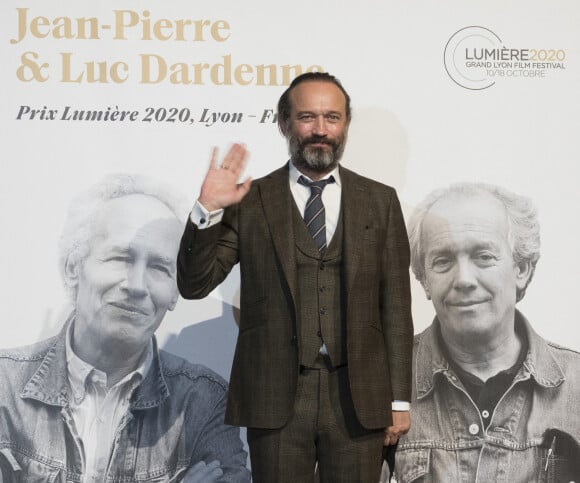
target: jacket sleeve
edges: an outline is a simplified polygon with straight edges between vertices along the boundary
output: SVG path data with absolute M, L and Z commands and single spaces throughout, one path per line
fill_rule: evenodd
M 380 312 L 387 353 L 393 400 L 411 401 L 412 375 L 413 325 L 411 311 L 411 300 L 409 266 L 410 262 L 410 252 L 408 239 L 400 204 L 394 189 L 390 201 L 387 228 L 387 233 L 382 260 L 381 279 Z
M 239 261 L 238 250 L 238 218 L 239 204 L 225 209 L 221 223 L 206 229 L 200 229 L 188 218 L 183 236 L 180 244 L 177 261 L 177 282 L 180 293 L 185 299 L 197 299 L 205 297 L 224 280 L 235 264 Z
M 211 408 L 209 403 L 206 408 L 197 406 L 198 400 L 189 405 L 188 410 L 196 413 L 187 415 L 189 423 L 195 422 L 203 412 L 204 426 L 199 428 L 195 425 L 195 431 L 190 432 L 193 437 L 196 432 L 195 443 L 190 459 L 190 465 L 183 481 L 185 482 L 192 481 L 209 481 L 223 483 L 251 483 L 251 474 L 247 466 L 247 453 L 240 438 L 240 428 L 228 425 L 224 423 L 227 395 L 225 389 L 217 398 L 211 398 Z M 212 478 L 209 480 L 208 465 L 218 465 L 221 475 L 211 471 Z M 206 392 L 204 399 L 208 396 Z

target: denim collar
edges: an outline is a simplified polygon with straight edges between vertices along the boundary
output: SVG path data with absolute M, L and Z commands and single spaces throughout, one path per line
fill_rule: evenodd
M 565 376 L 560 366 L 552 354 L 548 343 L 535 332 L 528 321 L 520 312 L 515 310 L 515 323 L 520 324 L 527 336 L 529 345 L 527 354 L 522 365 L 514 378 L 515 382 L 531 378 L 539 385 L 548 388 L 557 387 L 565 381 Z M 450 371 L 449 363 L 445 357 L 437 336 L 439 322 L 436 317 L 432 324 L 421 334 L 417 336 L 416 351 L 416 360 L 415 379 L 417 398 L 420 399 L 432 391 L 435 384 L 437 373 L 453 379 L 454 375 L 449 375 Z
M 66 357 L 69 386 L 72 390 L 76 402 L 83 399 L 86 395 L 87 379 L 92 376 L 96 378 L 106 388 L 108 379 L 106 374 L 80 358 L 74 351 L 72 347 L 73 328 L 73 324 L 70 324 L 66 332 Z M 153 343 L 150 339 L 146 352 L 142 357 L 137 368 L 126 375 L 114 385 L 117 387 L 126 385 L 135 387 L 140 384 L 150 369 L 153 359 Z
M 67 320 L 64 326 L 58 335 L 47 341 L 49 347 L 45 353 L 37 356 L 43 360 L 33 376 L 29 379 L 20 395 L 23 398 L 35 399 L 45 404 L 64 407 L 69 405 L 70 392 L 68 378 L 66 348 L 66 335 L 69 327 L 74 321 L 74 312 Z M 136 388 L 131 397 L 130 409 L 141 410 L 156 407 L 169 397 L 169 390 L 164 377 L 155 336 L 152 337 L 153 352 L 153 359 L 147 374 L 140 385 Z

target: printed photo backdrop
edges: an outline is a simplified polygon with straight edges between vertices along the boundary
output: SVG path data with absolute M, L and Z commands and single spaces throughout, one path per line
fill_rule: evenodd
M 575 322 L 580 257 L 576 256 L 580 227 L 578 186 L 580 151 L 580 3 L 573 1 L 433 1 L 403 2 L 370 0 L 275 3 L 262 0 L 197 2 L 146 0 L 122 0 L 117 2 L 6 0 L 0 7 L 0 58 L 2 62 L 0 100 L 1 163 L 0 190 L 0 263 L 2 267 L 0 318 L 4 324 L 2 348 L 27 344 L 56 334 L 69 310 L 57 267 L 57 244 L 68 204 L 72 197 L 110 172 L 142 173 L 173 186 L 194 203 L 214 145 L 223 153 L 231 142 L 244 142 L 251 153 L 246 174 L 259 178 L 287 161 L 286 145 L 274 122 L 277 98 L 295 75 L 311 70 L 333 72 L 352 96 L 353 118 L 343 165 L 397 188 L 407 219 L 416 204 L 431 190 L 460 180 L 496 183 L 533 199 L 540 210 L 542 251 L 536 274 L 519 308 L 543 337 L 580 350 L 580 330 Z M 204 363 L 228 378 L 236 335 L 234 312 L 238 305 L 239 277 L 235 271 L 222 286 L 203 301 L 181 301 L 158 330 L 160 345 L 192 361 Z M 419 284 L 413 283 L 413 312 L 417 333 L 430 324 L 434 313 Z

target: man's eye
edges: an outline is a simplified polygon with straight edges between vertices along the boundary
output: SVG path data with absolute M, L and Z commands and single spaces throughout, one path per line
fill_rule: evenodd
M 159 272 L 169 275 L 171 275 L 171 271 L 170 270 L 167 266 L 163 265 L 161 265 L 155 264 L 157 265 L 153 265 L 149 268 L 151 268 L 156 271 Z
M 490 264 L 496 261 L 497 259 L 494 255 L 488 252 L 483 252 L 476 254 L 475 259 L 479 264 L 483 265 Z
M 438 272 L 442 272 L 448 269 L 451 265 L 451 259 L 443 257 L 437 257 L 439 258 L 435 258 L 431 263 L 431 266 L 434 271 Z

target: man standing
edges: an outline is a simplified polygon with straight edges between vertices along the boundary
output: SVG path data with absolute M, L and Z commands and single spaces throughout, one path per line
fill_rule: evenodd
M 432 325 L 416 337 L 414 349 L 413 428 L 400 442 L 397 457 L 397 481 L 472 482 L 570 482 L 580 475 L 580 421 L 576 405 L 580 398 L 580 354 L 546 341 L 536 334 L 527 319 L 514 307 L 524 296 L 540 255 L 540 233 L 536 210 L 528 199 L 495 186 L 464 183 L 433 192 L 416 210 L 409 223 L 412 269 L 435 307 L 436 317 Z
M 392 444 L 409 429 L 410 367 L 413 330 L 410 312 L 409 247 L 400 206 L 394 190 L 338 166 L 345 145 L 350 118 L 350 98 L 338 80 L 326 73 L 310 73 L 297 77 L 281 97 L 278 106 L 278 126 L 288 142 L 291 162 L 258 181 L 238 184 L 247 154 L 243 145 L 234 145 L 218 167 L 215 153 L 183 236 L 178 259 L 178 285 L 184 298 L 203 298 L 224 279 L 235 263 L 241 262 L 241 321 L 230 384 L 226 422 L 247 427 L 254 482 L 311 482 L 317 462 L 321 482 L 378 482 L 383 443 Z
M 238 429 L 224 424 L 227 385 L 221 377 L 203 366 L 195 365 L 158 349 L 154 334 L 168 310 L 173 310 L 178 299 L 175 259 L 182 230 L 175 195 L 158 184 L 142 177 L 120 175 L 107 178 L 73 202 L 63 230 L 60 258 L 62 272 L 74 309 L 59 335 L 31 346 L 0 352 L 0 481 L 5 483 L 25 481 L 78 482 L 86 483 L 159 481 L 212 482 L 250 482 L 250 477 Z

